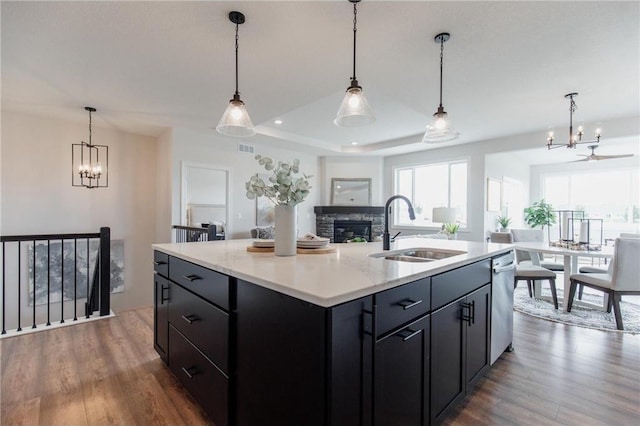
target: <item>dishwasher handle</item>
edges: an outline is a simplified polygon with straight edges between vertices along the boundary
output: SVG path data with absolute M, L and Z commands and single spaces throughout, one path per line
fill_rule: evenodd
M 494 267 L 493 268 L 493 273 L 496 274 L 506 272 L 515 269 L 516 265 L 513 263 L 510 264 L 502 266 Z

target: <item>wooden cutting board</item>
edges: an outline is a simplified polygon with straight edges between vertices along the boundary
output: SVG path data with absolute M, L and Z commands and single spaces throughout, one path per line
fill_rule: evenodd
M 331 245 L 327 246 L 328 247 L 310 249 L 308 248 L 297 248 L 297 254 L 322 254 L 331 253 L 336 251 L 336 247 Z M 267 248 L 251 246 L 247 246 L 246 249 L 248 252 L 259 253 L 267 253 L 274 252 L 274 248 L 272 247 Z

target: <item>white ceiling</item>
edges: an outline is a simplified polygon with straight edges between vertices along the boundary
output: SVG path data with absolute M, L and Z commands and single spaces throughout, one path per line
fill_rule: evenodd
M 1 2 L 1 35 L 2 109 L 76 120 L 86 120 L 85 104 L 98 108 L 94 123 L 141 134 L 157 135 L 168 127 L 188 127 L 212 132 L 234 91 L 234 25 L 227 20 L 229 10 L 242 10 L 247 22 L 240 26 L 240 90 L 258 132 L 253 141 L 283 140 L 293 148 L 330 156 L 353 150 L 352 141 L 367 154 L 388 155 L 434 147 L 419 143 L 425 126 L 438 105 L 439 45 L 432 40 L 438 32 L 451 32 L 444 54 L 444 105 L 461 136 L 457 143 L 466 143 L 509 135 L 540 131 L 542 145 L 547 127 L 567 128 L 569 106 L 563 95 L 578 91 L 576 120 L 591 123 L 640 115 L 640 2 L 584 2 L 502 2 L 362 1 L 358 7 L 358 52 L 357 77 L 378 117 L 375 124 L 363 128 L 338 128 L 332 123 L 350 78 L 352 66 L 352 5 L 346 0 L 322 1 L 67 2 Z M 274 119 L 284 120 L 282 125 L 273 124 Z

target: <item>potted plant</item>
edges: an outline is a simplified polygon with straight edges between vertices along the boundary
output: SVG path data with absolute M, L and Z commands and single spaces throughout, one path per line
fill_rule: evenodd
M 299 159 L 294 159 L 291 163 L 279 161 L 275 162 L 270 158 L 256 154 L 255 158 L 264 169 L 273 173 L 268 180 L 268 184 L 257 174 L 252 176 L 245 184 L 247 198 L 252 199 L 264 196 L 275 204 L 275 236 L 274 240 L 275 252 L 276 256 L 292 256 L 296 254 L 296 228 L 297 218 L 296 205 L 303 201 L 309 193 L 311 187 L 308 180 L 312 175 L 294 176 L 299 173 Z
M 456 235 L 459 229 L 460 225 L 456 223 L 449 223 L 445 224 L 445 232 L 448 236 L 449 239 L 456 239 Z
M 540 226 L 543 230 L 545 225 L 551 225 L 556 223 L 556 216 L 553 210 L 553 207 L 542 198 L 539 202 L 534 202 L 531 206 L 524 209 L 526 223 L 530 225 L 533 228 Z
M 511 218 L 504 216 L 499 216 L 497 217 L 497 221 L 500 225 L 501 229 L 501 231 L 505 231 L 507 230 L 509 225 L 511 222 Z

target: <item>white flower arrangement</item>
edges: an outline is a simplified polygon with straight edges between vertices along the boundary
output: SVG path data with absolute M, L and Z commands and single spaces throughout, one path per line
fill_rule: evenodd
M 258 154 L 254 158 L 268 171 L 272 171 L 272 175 L 268 179 L 270 184 L 265 183 L 258 175 L 252 176 L 249 181 L 245 183 L 247 198 L 252 199 L 259 197 L 265 196 L 276 205 L 296 205 L 304 200 L 311 188 L 308 179 L 313 176 L 304 174 L 300 177 L 293 176 L 299 173 L 299 160 L 295 159 L 290 163 L 279 161 L 276 164 L 270 157 L 264 157 Z

